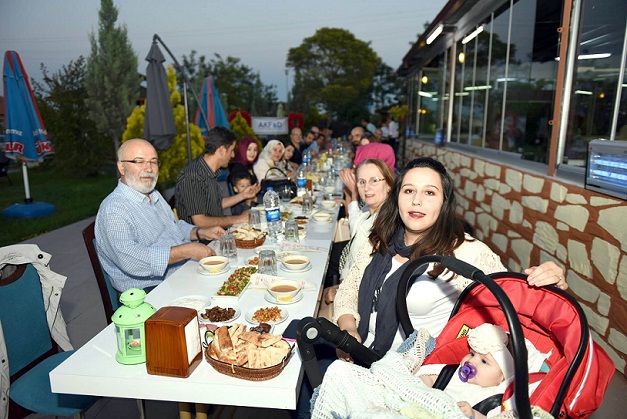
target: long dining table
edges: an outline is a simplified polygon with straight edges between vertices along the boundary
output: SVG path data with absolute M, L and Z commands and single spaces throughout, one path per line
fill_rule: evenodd
M 50 373 L 52 392 L 122 398 L 285 409 L 295 409 L 303 374 L 302 362 L 296 347 L 282 373 L 270 380 L 257 382 L 231 377 L 217 372 L 204 358 L 188 378 L 180 378 L 148 374 L 145 363 L 133 365 L 121 365 L 115 358 L 117 348 L 114 324 L 110 324 Z M 310 285 L 303 290 L 303 299 L 295 303 L 278 306 L 287 311 L 287 320 L 275 325 L 272 333 L 281 334 L 292 320 L 316 315 L 322 292 L 336 221 L 338 208 L 334 208 L 331 222 L 317 222 L 310 218 L 306 228 L 307 234 L 299 243 L 311 248 L 300 252 L 310 258 L 311 268 L 305 272 L 291 272 L 278 268 L 277 275 L 306 281 Z M 238 249 L 238 264 L 231 263 L 229 271 L 219 275 L 205 275 L 198 272 L 199 261 L 189 260 L 147 295 L 146 300 L 157 309 L 171 305 L 177 298 L 189 296 L 214 296 L 222 284 L 238 266 L 245 266 L 249 257 L 255 256 L 255 249 Z M 242 315 L 235 321 L 251 326 L 245 319 L 246 311 L 261 306 L 275 306 L 264 298 L 266 292 L 264 288 L 248 287 L 237 302 L 224 304 L 236 304 Z M 200 337 L 204 336 L 204 329 L 200 325 Z M 267 239 L 263 246 L 271 245 Z

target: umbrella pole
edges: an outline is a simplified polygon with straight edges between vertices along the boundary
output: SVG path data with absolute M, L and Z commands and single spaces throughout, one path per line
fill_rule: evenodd
M 189 81 L 187 74 L 181 66 L 178 61 L 174 55 L 160 37 L 156 33 L 153 36 L 153 42 L 156 40 L 161 44 L 172 59 L 177 70 L 183 75 L 184 79 L 184 94 L 185 108 L 187 129 L 188 143 L 188 155 L 191 162 L 191 150 L 189 130 L 189 126 L 187 104 L 187 85 L 191 89 L 195 99 L 199 107 L 200 112 L 204 119 L 208 130 L 209 129 L 209 125 L 207 117 L 204 111 L 200 105 L 200 100 L 198 95 L 193 86 Z
M 185 117 L 186 126 L 187 142 L 188 161 L 190 164 L 192 160 L 191 143 L 190 130 L 189 121 L 188 108 L 187 85 L 186 79 L 183 84 L 184 101 Z
M 22 162 L 22 167 L 23 179 L 25 191 L 25 198 L 24 202 L 27 203 L 32 203 L 33 201 L 30 194 L 30 190 L 29 183 L 27 166 L 26 162 Z

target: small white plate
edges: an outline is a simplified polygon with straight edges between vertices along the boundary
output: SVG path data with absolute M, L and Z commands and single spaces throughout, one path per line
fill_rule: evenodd
M 277 254 L 281 252 L 281 248 L 277 246 L 260 246 L 256 248 L 255 247 L 254 252 L 258 255 L 261 251 L 266 250 L 273 250 Z
M 221 271 L 214 273 L 212 273 L 203 268 L 199 265 L 197 268 L 197 273 L 208 276 L 215 276 L 223 274 L 229 271 L 230 270 L 230 266 L 227 262 L 227 264 Z
M 198 311 L 198 318 L 201 323 L 209 323 L 217 325 L 221 325 L 233 322 L 240 317 L 241 311 L 238 307 L 225 305 L 214 305 L 212 306 L 208 306 Z M 205 309 L 209 309 L 218 306 L 225 309 L 232 308 L 235 310 L 234 316 L 230 319 L 222 322 L 217 322 L 206 319 L 201 316 L 201 313 L 205 313 Z
M 255 325 L 259 323 L 259 322 L 253 320 L 253 316 L 256 311 L 262 308 L 270 308 L 270 306 L 260 306 L 250 310 L 246 312 L 245 317 L 247 322 Z M 284 322 L 289 316 L 289 312 L 285 309 L 281 308 L 280 310 L 281 314 L 281 318 L 277 320 L 265 322 L 266 323 L 272 325 L 278 324 Z
M 201 309 L 206 306 L 209 301 L 208 298 L 201 295 L 191 295 L 187 296 L 183 296 L 176 299 L 169 305 L 182 307 L 191 308 L 197 311 Z
M 264 297 L 265 300 L 272 304 L 283 305 L 288 305 L 296 303 L 302 300 L 304 296 L 304 291 L 301 289 L 292 299 L 290 302 L 280 302 L 271 294 L 267 291 L 265 292 Z
M 246 259 L 246 263 L 248 266 L 257 267 L 258 267 L 258 263 L 254 263 L 254 264 L 250 262 L 254 259 L 257 258 L 257 262 L 258 262 L 258 256 L 253 256 L 255 257 L 250 257 Z
M 281 271 L 288 273 L 295 273 L 293 274 L 299 273 L 306 272 L 312 269 L 312 266 L 310 262 L 305 268 L 304 268 L 300 270 L 292 270 L 285 267 L 283 263 L 280 263 L 279 266 Z

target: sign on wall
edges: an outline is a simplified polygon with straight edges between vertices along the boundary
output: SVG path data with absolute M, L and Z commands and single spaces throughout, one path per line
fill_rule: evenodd
M 256 135 L 269 135 L 288 134 L 288 125 L 286 117 L 256 117 L 252 116 L 252 128 Z

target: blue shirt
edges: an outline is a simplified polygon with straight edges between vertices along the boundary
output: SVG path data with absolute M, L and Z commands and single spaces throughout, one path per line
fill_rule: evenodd
M 181 266 L 183 262 L 168 267 L 171 247 L 190 242 L 190 234 L 194 226 L 182 221 L 176 221 L 172 210 L 160 193 L 155 190 L 147 196 L 118 181 L 118 185 L 112 193 L 104 199 L 100 206 L 95 223 L 95 234 L 98 257 L 103 268 L 110 277 L 113 287 L 121 292 L 131 288 L 143 288 L 155 286 Z

